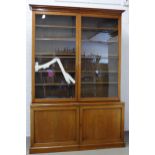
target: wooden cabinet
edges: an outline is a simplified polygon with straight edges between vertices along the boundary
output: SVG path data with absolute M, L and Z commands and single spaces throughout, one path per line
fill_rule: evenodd
M 31 116 L 31 140 L 30 153 L 48 152 L 74 150 L 99 148 L 108 147 L 118 147 L 124 145 L 124 138 L 123 134 L 124 130 L 124 106 L 120 99 L 120 85 L 121 81 L 120 76 L 121 70 L 120 66 L 121 58 L 121 15 L 124 10 L 93 9 L 68 7 L 52 6 L 30 5 L 32 12 L 32 93 Z

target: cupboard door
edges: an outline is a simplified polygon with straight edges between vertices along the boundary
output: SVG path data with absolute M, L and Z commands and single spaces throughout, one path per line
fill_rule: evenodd
M 96 98 L 105 98 L 109 97 L 114 98 L 118 97 L 118 64 L 119 66 L 118 59 L 119 58 L 118 51 L 118 19 L 99 18 L 97 17 L 82 17 L 81 29 L 82 33 L 81 38 L 82 38 L 81 43 L 81 98 Z
M 106 143 L 119 142 L 123 141 L 123 130 L 124 132 L 123 125 L 123 109 L 122 105 L 116 106 L 114 105 L 110 106 L 105 105 L 101 106 L 84 106 L 80 108 L 80 115 L 81 121 L 80 119 L 81 129 L 81 143 L 82 145 L 89 144 L 102 144 Z
M 32 143 L 31 141 L 32 146 L 55 146 L 75 145 L 79 143 L 79 108 L 72 106 L 74 107 L 67 107 L 63 106 L 55 107 L 49 106 L 51 107 L 32 107 L 32 116 L 31 114 L 32 122 L 32 131 L 31 129 Z
M 62 15 L 36 14 L 35 17 L 35 35 L 34 57 L 35 61 L 34 63 L 35 77 L 34 81 L 35 85 L 35 90 L 34 94 L 35 98 L 40 99 L 56 99 L 54 98 L 61 99 L 75 99 L 75 81 L 76 75 L 75 70 L 76 70 L 75 66 L 76 62 L 76 17 L 71 15 L 69 16 Z

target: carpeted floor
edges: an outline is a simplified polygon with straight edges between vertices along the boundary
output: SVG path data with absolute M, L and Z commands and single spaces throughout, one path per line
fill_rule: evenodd
M 118 148 L 102 149 L 94 150 L 80 151 L 64 152 L 50 153 L 34 154 L 37 155 L 129 155 L 129 134 L 127 131 L 125 134 L 125 138 L 126 146 L 122 148 Z M 26 141 L 27 147 L 26 145 L 27 149 L 27 155 L 29 155 L 28 151 L 29 152 L 28 148 L 29 150 L 29 138 L 27 138 L 27 143 Z

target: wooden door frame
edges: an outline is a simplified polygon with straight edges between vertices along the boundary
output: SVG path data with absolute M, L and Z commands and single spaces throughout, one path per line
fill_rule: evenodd
M 61 102 L 70 102 L 77 101 L 78 99 L 78 95 L 77 97 L 78 91 L 78 50 L 79 52 L 78 47 L 78 42 L 77 44 L 78 34 L 79 32 L 77 28 L 78 24 L 77 23 L 77 18 L 78 14 L 76 13 L 57 12 L 53 12 L 39 11 L 32 11 L 32 103 L 41 103 L 46 102 L 44 103 Z M 34 70 L 35 64 L 35 56 L 36 48 L 35 50 L 36 41 L 35 43 L 36 31 L 35 27 L 36 23 L 36 15 L 42 15 L 40 14 L 50 15 L 67 16 L 74 16 L 76 20 L 76 26 L 75 24 L 76 32 L 76 44 L 75 42 L 76 47 L 76 51 L 75 55 L 76 53 L 75 70 L 75 82 L 76 80 L 75 87 L 75 98 L 53 98 L 55 99 L 46 98 L 40 99 L 42 98 L 35 98 L 35 68 Z
M 44 103 L 61 102 L 71 102 L 76 101 L 74 102 L 80 101 L 78 102 L 87 101 L 120 101 L 121 81 L 121 14 L 111 14 L 107 13 L 101 14 L 97 14 L 95 15 L 89 12 L 82 13 L 72 12 L 74 13 L 63 11 L 64 10 L 60 11 L 52 12 L 41 10 L 43 11 L 34 11 L 33 9 L 32 14 L 32 102 L 35 103 L 41 103 L 46 102 Z M 76 31 L 76 65 L 75 70 L 76 76 L 75 81 L 76 79 L 75 90 L 75 98 L 56 98 L 52 99 L 48 98 L 43 99 L 35 98 L 35 73 L 34 69 L 35 63 L 35 34 L 36 36 L 35 27 L 36 23 L 35 22 L 37 13 L 38 14 L 54 15 L 71 16 L 75 16 L 76 20 L 76 27 L 75 25 Z M 90 97 L 84 98 L 81 97 L 81 36 L 82 32 L 81 25 L 81 18 L 84 17 L 88 17 L 105 18 L 118 19 L 118 96 L 114 97 L 103 97 L 99 98 L 95 97 L 91 98 Z
M 120 94 L 121 86 L 120 88 L 121 82 L 121 15 L 111 15 L 107 14 L 101 15 L 87 14 L 88 13 L 84 14 L 80 14 L 81 19 L 83 18 L 81 17 L 93 17 L 98 18 L 117 19 L 118 21 L 118 96 L 114 97 L 99 97 L 101 98 L 95 97 L 88 97 L 82 98 L 81 95 L 81 41 L 82 29 L 82 25 L 81 27 L 82 20 L 81 20 L 79 26 L 80 24 L 81 32 L 80 30 L 79 45 L 79 54 L 78 58 L 79 66 L 79 72 L 78 81 L 79 85 L 78 86 L 78 101 L 120 101 Z

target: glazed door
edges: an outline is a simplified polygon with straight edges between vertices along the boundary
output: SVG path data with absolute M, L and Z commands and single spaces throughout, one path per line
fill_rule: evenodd
M 101 100 L 110 98 L 113 99 L 118 97 L 119 91 L 119 46 L 118 42 L 119 38 L 118 33 L 118 19 L 105 18 L 97 17 L 82 17 L 81 22 L 81 89 L 80 93 L 82 101 L 83 100 Z
M 34 37 L 35 38 L 33 44 L 34 44 L 33 48 L 34 64 L 33 63 L 34 69 L 34 82 L 35 84 L 33 88 L 33 94 L 35 99 L 41 99 L 41 100 L 45 99 L 52 100 L 50 99 L 67 100 L 75 100 L 76 96 L 76 39 L 76 16 L 71 14 L 72 15 L 42 14 L 36 14 L 34 18 L 34 28 L 35 32 Z

